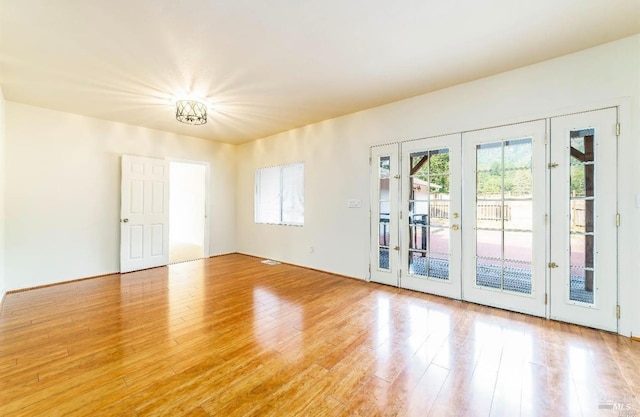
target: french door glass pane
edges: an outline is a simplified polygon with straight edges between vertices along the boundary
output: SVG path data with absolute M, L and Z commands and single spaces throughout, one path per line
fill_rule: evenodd
M 449 280 L 449 258 L 450 260 L 449 254 L 431 253 L 427 255 L 427 251 L 409 251 L 409 273 L 414 276 L 442 280 Z
M 434 199 L 429 202 L 430 207 L 429 212 L 429 224 L 437 226 L 448 226 L 449 222 L 449 216 L 450 202 L 447 200 L 438 199 Z
M 490 171 L 478 171 L 476 175 L 476 183 L 477 187 L 476 191 L 478 197 L 480 197 L 484 200 L 499 199 L 502 194 L 502 183 L 501 178 Z
M 429 262 L 429 277 L 444 280 L 449 280 L 449 261 L 450 257 L 448 254 L 436 253 L 432 253 Z
M 595 191 L 596 164 L 595 143 L 595 129 L 590 128 L 571 131 L 569 141 L 570 151 L 569 158 L 570 170 L 569 193 L 570 215 L 570 275 L 569 279 L 570 283 L 569 300 L 590 304 L 594 304 L 594 290 L 596 277 L 594 273 L 596 237 L 594 231 L 594 217 L 596 200 Z
M 511 219 L 509 207 L 505 207 L 502 201 L 480 200 L 479 196 L 476 206 L 476 223 L 477 227 L 487 229 L 501 229 L 503 224 L 503 220 L 506 216 L 507 220 Z
M 577 234 L 572 234 L 570 241 L 570 263 L 572 267 L 583 268 L 594 268 L 594 261 L 592 256 L 587 256 L 587 248 L 593 249 L 594 237 L 593 235 Z
M 583 199 L 575 197 L 570 200 L 570 231 L 573 233 L 592 233 L 594 230 L 594 199 Z
M 425 251 L 413 251 L 409 250 L 409 274 L 424 277 L 428 277 L 428 259 Z
M 520 199 L 514 200 L 505 201 L 505 205 L 504 228 L 507 230 L 517 230 L 528 231 L 532 230 L 533 224 L 532 212 L 533 210 L 533 203 L 532 199 Z
M 415 152 L 410 154 L 409 194 L 408 208 L 409 246 L 408 268 L 411 275 L 427 278 L 449 280 L 449 185 L 450 181 L 449 152 L 448 148 L 432 150 Z
M 532 232 L 520 232 L 504 231 L 504 259 L 512 261 L 526 262 L 530 264 L 532 261 L 532 252 L 533 236 Z
M 476 150 L 477 165 L 476 166 L 477 172 L 485 172 L 500 171 L 502 168 L 502 142 L 494 142 L 477 145 Z
M 570 170 L 571 185 L 570 183 L 572 197 L 593 197 L 594 187 L 593 181 L 587 183 L 584 179 L 589 177 L 593 178 L 594 166 L 595 165 L 582 163 L 584 164 L 571 165 Z
M 570 300 L 590 304 L 594 304 L 594 294 L 593 290 L 587 290 L 585 286 L 585 282 L 589 281 L 593 282 L 594 271 L 590 269 L 585 269 L 572 267 L 570 270 L 570 290 L 569 292 Z
M 379 205 L 379 209 L 380 221 L 383 222 L 389 222 L 390 210 L 390 202 L 388 201 L 380 201 Z
M 410 249 L 423 250 L 427 250 L 427 226 L 421 226 L 409 225 L 409 237 L 410 235 L 409 247 Z
M 486 230 L 478 229 L 476 236 L 476 252 L 478 257 L 485 258 L 489 258 L 502 259 L 502 236 L 503 232 L 500 230 Z
M 449 248 L 450 233 L 448 228 L 432 227 L 428 228 L 429 236 L 428 240 L 430 243 L 429 249 L 432 254 L 438 253 L 439 254 L 446 254 L 450 253 Z
M 528 171 L 530 172 L 532 165 L 532 142 L 530 138 L 523 138 L 521 139 L 508 140 L 504 142 L 504 166 L 505 170 L 514 170 L 512 169 Z
M 390 156 L 383 156 L 378 158 L 378 196 L 379 212 L 378 263 L 378 268 L 382 270 L 389 270 L 389 253 L 390 231 L 389 225 L 390 217 Z
M 531 295 L 532 284 L 533 216 L 532 138 L 522 138 L 481 144 L 476 146 L 476 285 L 501 290 Z
M 379 225 L 379 246 L 384 247 L 388 246 L 389 242 L 389 226 L 387 222 L 380 222 Z
M 476 262 L 476 285 L 486 287 L 498 289 L 502 287 L 502 260 L 496 259 L 489 259 L 477 257 Z
M 531 262 L 515 262 L 504 260 L 504 289 L 509 291 L 527 294 L 531 294 L 531 284 L 532 286 L 531 277 L 532 273 Z
M 526 168 L 524 169 L 513 169 L 505 170 L 504 175 L 504 180 L 505 198 L 531 198 L 532 190 L 532 173 L 531 168 Z

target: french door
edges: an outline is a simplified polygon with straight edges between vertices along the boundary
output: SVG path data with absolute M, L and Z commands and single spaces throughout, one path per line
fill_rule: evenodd
M 400 286 L 406 288 L 459 299 L 461 295 L 460 286 L 460 269 L 461 239 L 460 234 L 461 190 L 460 178 L 461 168 L 460 135 L 458 134 L 401 143 L 402 173 L 400 235 L 401 240 L 400 263 Z
M 376 230 L 372 254 L 372 281 L 541 316 L 545 316 L 545 121 L 536 121 L 497 128 L 412 141 L 372 148 L 372 165 L 375 174 L 373 183 L 372 230 Z
M 551 232 L 550 247 L 550 317 L 556 319 L 611 331 L 617 331 L 616 305 L 617 301 L 617 221 L 616 192 L 617 162 L 616 108 L 601 110 L 551 118 L 550 175 L 551 191 L 550 212 Z
M 399 171 L 398 144 L 392 144 L 371 148 L 371 217 L 372 243 L 370 257 L 370 277 L 371 281 L 389 285 L 397 286 L 399 282 L 399 242 L 398 223 L 399 217 L 398 213 L 399 183 L 400 178 Z
M 476 131 L 463 134 L 465 160 L 463 226 L 463 261 L 465 278 L 463 285 L 464 299 L 482 304 L 539 316 L 545 316 L 545 147 L 544 142 L 546 126 L 542 120 Z
M 607 330 L 616 331 L 617 277 L 617 163 L 616 108 L 612 108 L 438 137 L 374 147 L 371 152 L 372 180 L 371 230 L 373 235 L 370 266 L 372 281 Z

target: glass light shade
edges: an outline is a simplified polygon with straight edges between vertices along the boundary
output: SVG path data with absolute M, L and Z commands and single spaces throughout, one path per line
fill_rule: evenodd
M 194 125 L 201 125 L 207 123 L 207 109 L 204 104 L 196 101 L 188 100 L 181 100 L 176 102 L 176 119 L 182 123 Z

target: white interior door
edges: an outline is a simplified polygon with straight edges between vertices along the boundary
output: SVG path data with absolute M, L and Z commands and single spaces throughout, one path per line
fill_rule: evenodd
M 616 201 L 617 141 L 616 130 L 617 116 L 615 108 L 601 110 L 551 118 L 551 138 L 550 159 L 554 168 L 550 169 L 551 194 L 550 293 L 550 316 L 555 319 L 611 331 L 617 331 L 616 305 L 617 301 L 617 214 Z
M 463 298 L 472 302 L 545 317 L 546 261 L 545 229 L 546 175 L 544 140 L 546 125 L 544 120 L 518 124 L 476 131 L 462 134 L 464 161 L 462 234 L 463 238 Z
M 401 148 L 402 161 L 401 210 L 403 214 L 400 219 L 401 231 L 401 287 L 458 299 L 461 297 L 461 234 L 459 229 L 461 208 L 461 139 L 460 134 L 451 135 L 402 143 Z
M 389 145 L 371 147 L 371 188 L 370 192 L 371 200 L 371 233 L 372 237 L 370 257 L 370 277 L 371 281 L 394 286 L 398 286 L 399 274 L 398 199 L 399 170 L 398 143 Z
M 167 265 L 169 260 L 169 161 L 135 156 L 122 155 L 121 211 L 121 273 L 160 266 Z

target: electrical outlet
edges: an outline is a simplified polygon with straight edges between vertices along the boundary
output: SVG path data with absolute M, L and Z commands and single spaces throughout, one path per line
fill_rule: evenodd
M 350 208 L 360 208 L 362 205 L 362 203 L 360 199 L 350 199 L 349 198 L 347 207 Z

